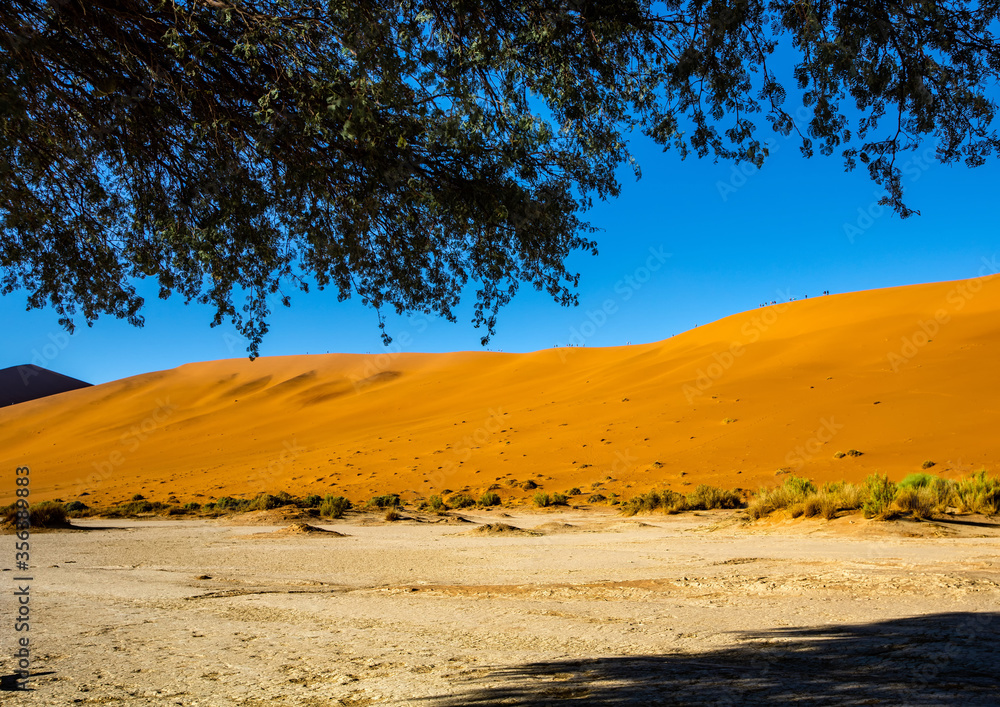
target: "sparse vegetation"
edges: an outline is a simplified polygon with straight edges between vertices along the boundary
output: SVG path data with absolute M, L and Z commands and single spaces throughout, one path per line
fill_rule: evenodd
M 581 488 L 577 487 L 573 487 L 567 491 L 566 494 L 568 496 L 573 496 L 582 494 Z
M 486 492 L 479 498 L 479 505 L 486 507 L 496 506 L 501 504 L 501 500 L 499 495 L 493 492 Z
M 635 496 L 621 503 L 620 511 L 623 515 L 631 516 L 643 513 L 651 513 L 658 510 L 669 514 L 679 512 L 686 509 L 686 500 L 683 495 L 671 490 L 664 490 L 658 491 L 654 489 L 646 493 Z
M 440 495 L 431 495 L 428 499 L 427 503 L 430 508 L 434 511 L 442 511 L 447 510 L 447 507 Z
M 545 493 L 541 492 L 536 492 L 533 497 L 533 502 L 536 506 L 541 507 L 547 507 L 551 505 L 551 500 L 549 495 Z
M 389 508 L 386 513 L 384 517 L 385 521 L 396 521 L 401 519 L 402 517 L 396 508 Z
M 351 508 L 351 502 L 343 496 L 326 495 L 319 507 L 319 511 L 321 515 L 336 519 L 341 518 L 347 510 Z
M 848 455 L 846 456 L 857 457 L 862 456 L 864 453 L 858 450 L 854 449 L 850 449 L 846 454 Z
M 884 475 L 872 474 L 867 477 L 865 484 L 867 495 L 863 508 L 865 517 L 880 520 L 888 520 L 896 516 L 892 505 L 896 492 L 896 485 Z
M 593 494 L 588 497 L 587 502 L 590 503 L 598 503 L 606 501 L 608 499 L 602 494 Z
M 452 508 L 459 509 L 463 509 L 477 505 L 475 499 L 465 494 L 458 493 L 453 495 L 447 499 L 447 505 Z
M 53 528 L 66 527 L 69 523 L 66 513 L 65 506 L 61 503 L 53 501 L 44 501 L 31 505 L 28 509 L 28 519 L 31 528 Z M 2 509 L 4 525 L 13 526 L 18 526 L 18 509 L 16 504 L 12 503 Z
M 524 490 L 530 490 L 538 488 L 538 484 L 531 480 L 527 480 L 520 486 Z
M 566 495 L 559 493 L 553 493 L 551 500 L 552 505 L 568 505 L 568 498 Z
M 935 462 L 928 460 L 927 460 L 922 463 L 922 469 L 928 469 L 933 467 L 937 464 Z
M 397 507 L 401 505 L 399 494 L 386 494 L 384 495 L 372 497 L 367 503 L 368 507 L 373 508 L 384 509 L 392 507 Z
M 743 500 L 739 491 L 723 489 L 702 484 L 696 487 L 694 491 L 687 495 L 685 502 L 688 510 L 732 509 L 743 507 Z
M 847 455 L 843 452 L 838 451 L 832 456 L 837 459 L 841 459 L 843 458 Z

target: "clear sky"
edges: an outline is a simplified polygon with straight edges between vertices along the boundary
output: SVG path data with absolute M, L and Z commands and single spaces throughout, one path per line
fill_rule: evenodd
M 1000 252 L 1000 230 L 995 209 L 1000 167 L 994 163 L 971 171 L 962 165 L 946 166 L 908 154 L 902 161 L 908 204 L 922 213 L 905 221 L 876 206 L 878 194 L 865 169 L 845 174 L 839 157 L 801 158 L 795 138 L 775 137 L 772 154 L 762 170 L 745 175 L 730 163 L 679 157 L 638 136 L 631 144 L 644 172 L 639 182 L 623 167 L 621 197 L 597 205 L 586 217 L 598 228 L 599 256 L 576 254 L 569 263 L 580 274 L 580 307 L 564 308 L 527 286 L 502 312 L 491 350 L 530 351 L 573 342 L 590 346 L 609 346 L 656 341 L 771 300 L 971 277 L 995 271 Z M 65 335 L 53 310 L 26 311 L 23 291 L 0 298 L 4 334 L 0 340 L 0 368 L 32 362 L 93 384 L 197 361 L 246 356 L 246 344 L 230 325 L 210 328 L 210 308 L 184 304 L 180 298 L 158 301 L 155 288 L 144 286 L 146 326 L 138 330 L 107 316 L 90 328 L 80 322 L 74 336 Z M 292 308 L 277 308 L 261 350 L 262 356 L 383 351 L 375 313 L 356 300 L 339 304 L 333 291 L 292 294 Z M 428 318 L 387 316 L 387 329 L 397 340 L 393 350 L 436 352 L 480 349 L 480 331 L 472 326 L 472 292 L 455 323 Z M 610 316 L 594 314 L 609 302 Z

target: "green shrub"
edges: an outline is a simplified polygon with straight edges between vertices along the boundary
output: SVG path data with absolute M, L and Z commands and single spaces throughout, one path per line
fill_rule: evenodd
M 872 474 L 867 477 L 865 484 L 867 498 L 863 505 L 864 517 L 880 520 L 888 520 L 895 517 L 892 505 L 896 492 L 896 486 L 884 475 Z
M 858 457 L 863 455 L 863 452 L 860 451 L 855 449 L 852 449 L 848 450 L 847 455 L 853 457 Z
M 551 500 L 548 494 L 541 492 L 536 492 L 533 497 L 533 502 L 536 506 L 541 507 L 547 507 L 551 505 Z
M 440 495 L 431 495 L 428 500 L 428 504 L 431 509 L 435 511 L 440 511 L 448 509 Z
M 335 496 L 327 494 L 318 508 L 321 516 L 326 516 L 333 519 L 338 519 L 342 517 L 346 511 L 352 507 L 351 501 L 342 496 Z
M 975 474 L 955 484 L 953 497 L 956 505 L 960 511 L 995 515 L 1000 513 L 1000 479 L 988 477 L 984 469 Z
M 894 501 L 894 507 L 904 513 L 910 513 L 914 519 L 928 519 L 934 514 L 936 507 L 934 496 L 930 488 L 920 487 L 901 487 L 896 490 Z
M 370 499 L 367 504 L 369 507 L 374 508 L 384 509 L 392 507 L 397 507 L 401 505 L 399 494 L 387 494 L 385 495 L 377 496 Z
M 534 489 L 538 487 L 537 483 L 531 480 L 527 480 L 520 486 L 524 490 L 530 490 Z
M 144 496 L 141 494 L 136 494 L 132 497 L 131 501 L 141 501 L 146 500 Z
M 303 507 L 308 508 L 319 508 L 323 501 L 323 497 L 317 494 L 309 494 L 303 501 Z
M 261 493 L 246 504 L 245 509 L 250 511 L 269 510 L 274 509 L 286 504 L 286 501 L 281 497 L 265 493 Z
M 486 507 L 496 506 L 501 504 L 500 496 L 494 492 L 486 492 L 479 498 L 479 505 Z
M 448 498 L 447 501 L 448 506 L 452 508 L 461 509 L 471 507 L 476 505 L 476 501 L 472 497 L 465 494 L 455 494 Z
M 571 496 L 583 494 L 580 488 L 578 487 L 574 487 L 570 489 L 566 492 L 566 496 Z
M 756 520 L 767 516 L 779 510 L 788 508 L 793 509 L 798 513 L 792 517 L 798 517 L 804 513 L 804 508 L 799 507 L 807 497 L 817 493 L 817 489 L 814 483 L 810 480 L 794 476 L 788 476 L 780 487 L 769 489 L 761 489 L 753 498 L 747 506 L 747 511 L 750 518 Z
M 183 508 L 188 511 L 197 511 L 201 509 L 201 504 L 194 502 L 191 502 L 184 504 Z
M 244 511 L 249 503 L 246 499 L 238 499 L 227 496 L 218 498 L 215 502 L 215 509 L 222 511 Z
M 78 500 L 74 500 L 65 504 L 65 511 L 68 513 L 77 513 L 82 512 L 88 510 L 89 506 Z
M 28 518 L 31 528 L 51 528 L 66 527 L 68 523 L 65 506 L 61 503 L 53 501 L 44 501 L 28 506 Z M 16 526 L 18 518 L 18 509 L 14 503 L 4 509 L 4 522 Z
M 722 489 L 703 484 L 696 487 L 694 491 L 687 496 L 686 501 L 687 507 L 692 510 L 732 509 L 741 507 L 744 503 L 738 491 Z
M 559 493 L 553 493 L 551 501 L 553 505 L 568 505 L 568 498 L 566 495 Z
M 684 496 L 671 490 L 664 490 L 658 491 L 654 489 L 646 493 L 635 496 L 621 503 L 620 511 L 623 515 L 632 516 L 641 513 L 650 513 L 657 510 L 661 510 L 665 513 L 675 513 L 687 509 L 687 502 Z
M 603 494 L 593 494 L 588 497 L 587 502 L 590 503 L 599 503 L 607 500 Z
M 911 473 L 898 483 L 899 488 L 924 488 L 930 486 L 938 477 L 934 475 L 926 473 Z

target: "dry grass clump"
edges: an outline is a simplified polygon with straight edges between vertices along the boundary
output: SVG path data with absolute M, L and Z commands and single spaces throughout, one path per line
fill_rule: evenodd
M 952 497 L 954 504 L 960 512 L 970 512 L 994 515 L 1000 513 L 1000 479 L 987 476 L 985 469 L 980 471 L 975 474 L 954 484 L 952 488 Z
M 685 502 L 688 510 L 736 509 L 743 506 L 743 500 L 741 494 L 738 490 L 723 489 L 702 484 L 696 487 L 694 491 L 686 496 Z
M 3 525 L 9 527 L 15 527 L 19 529 L 32 528 L 64 528 L 70 526 L 66 513 L 65 506 L 61 503 L 50 501 L 44 501 L 30 506 L 25 514 L 24 509 L 18 509 L 17 504 L 13 503 L 3 509 Z
M 742 507 L 743 501 L 740 491 L 735 489 L 731 490 L 703 485 L 699 485 L 688 496 L 669 490 L 653 490 L 633 497 L 621 503 L 620 512 L 627 516 L 658 511 L 668 514 L 691 510 L 729 509 Z
M 750 518 L 755 520 L 781 510 L 787 510 L 792 517 L 823 517 L 831 520 L 841 511 L 863 510 L 866 519 L 889 520 L 905 514 L 915 519 L 927 519 L 953 508 L 962 513 L 1000 514 L 1000 479 L 988 476 L 984 470 L 956 483 L 925 472 L 910 474 L 897 484 L 889 480 L 886 475 L 872 474 L 860 485 L 841 482 L 826 484 L 820 489 L 806 479 L 789 477 L 783 485 L 772 489 L 762 489 L 752 500 L 747 510 Z

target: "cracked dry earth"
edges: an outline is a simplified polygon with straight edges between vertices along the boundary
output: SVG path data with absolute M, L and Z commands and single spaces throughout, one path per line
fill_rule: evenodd
M 623 519 L 603 511 L 566 510 L 560 513 L 467 514 L 468 523 L 440 523 L 428 518 L 389 523 L 358 515 L 322 526 L 344 534 L 280 532 L 213 521 L 75 521 L 81 531 L 38 533 L 33 537 L 32 642 L 35 651 L 31 694 L 0 691 L 0 704 L 252 705 L 635 705 L 850 704 L 1000 704 L 1000 550 L 1000 525 L 989 519 L 953 519 L 930 523 L 873 523 L 859 517 L 745 525 L 730 511 Z M 479 524 L 499 522 L 536 532 L 469 532 Z M 11 686 L 11 631 L 0 660 L 5 687 Z M 4 591 L 5 614 L 14 604 Z

